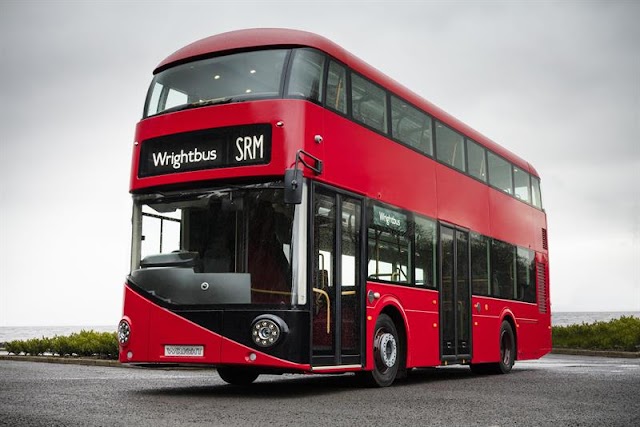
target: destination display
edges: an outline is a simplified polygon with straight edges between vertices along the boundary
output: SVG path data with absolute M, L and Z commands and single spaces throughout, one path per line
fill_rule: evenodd
M 218 168 L 266 164 L 270 162 L 272 137 L 270 124 L 249 125 L 210 129 L 171 135 L 149 139 L 142 142 L 140 151 L 138 177 L 142 178 L 159 175 Z

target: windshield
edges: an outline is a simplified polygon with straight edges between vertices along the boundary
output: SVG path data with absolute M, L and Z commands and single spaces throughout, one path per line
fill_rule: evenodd
M 166 69 L 155 75 L 148 93 L 144 117 L 154 115 L 170 109 L 175 110 L 197 106 L 241 100 L 280 97 L 283 76 L 288 49 L 276 49 L 239 53 L 196 61 Z
M 212 190 L 208 192 L 179 197 L 166 197 L 158 195 L 155 201 L 139 201 L 135 204 L 131 279 L 134 284 L 168 303 L 178 305 L 240 304 L 269 304 L 288 305 L 295 299 L 292 290 L 292 239 L 294 223 L 294 206 L 284 204 L 283 190 L 263 185 L 250 188 Z

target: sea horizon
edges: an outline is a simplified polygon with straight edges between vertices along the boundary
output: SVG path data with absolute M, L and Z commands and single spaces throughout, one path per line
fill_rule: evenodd
M 110 325 L 94 325 L 88 324 L 66 325 L 35 325 L 13 326 L 0 326 L 0 344 L 14 340 L 23 340 L 42 337 L 51 338 L 57 335 L 62 336 L 67 335 L 85 330 L 93 330 L 97 332 L 115 332 L 117 328 L 117 323 Z M 631 316 L 640 318 L 640 311 L 557 311 L 552 313 L 552 326 L 565 326 L 574 324 L 589 323 L 593 323 L 599 321 L 608 321 L 625 316 L 627 317 Z

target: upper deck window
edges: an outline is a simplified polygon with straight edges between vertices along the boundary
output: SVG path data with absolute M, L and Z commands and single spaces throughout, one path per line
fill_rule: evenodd
M 507 161 L 491 152 L 488 152 L 489 178 L 489 184 L 511 195 L 514 194 L 513 190 L 512 167 Z
M 486 173 L 487 170 L 486 165 L 486 158 L 485 149 L 478 144 L 472 141 L 467 139 L 467 147 L 468 167 L 468 171 L 470 175 L 486 183 L 487 178 Z
M 346 77 L 347 75 L 346 68 L 331 60 L 329 67 L 327 81 L 327 92 L 325 105 L 330 108 L 347 115 L 347 90 Z
M 301 97 L 312 101 L 321 102 L 321 98 L 323 90 L 322 85 L 322 78 L 324 66 L 325 56 L 319 52 L 311 49 L 299 49 L 294 52 L 293 62 L 289 79 L 288 89 L 287 93 L 289 97 Z
M 532 192 L 532 202 L 534 206 L 541 209 L 543 208 L 541 196 L 540 182 L 539 178 L 538 178 L 531 176 Z
M 394 96 L 391 96 L 391 103 L 392 129 L 392 136 L 396 139 L 428 155 L 432 155 L 432 122 L 431 117 L 402 101 Z
M 352 113 L 355 120 L 384 133 L 387 133 L 387 115 L 386 92 L 378 86 L 363 78 L 355 74 L 352 74 Z
M 466 171 L 464 152 L 464 139 L 462 135 L 442 124 L 436 121 L 436 154 L 438 160 L 455 168 L 461 171 Z
M 178 109 L 251 99 L 274 98 L 281 96 L 281 85 L 285 61 L 289 49 L 279 49 L 239 53 L 195 61 L 173 67 L 160 72 L 153 79 L 148 95 L 144 115 L 146 117 L 174 109 Z
M 530 203 L 531 202 L 529 188 L 530 177 L 528 173 L 523 171 L 517 167 L 514 166 L 513 168 L 515 188 L 515 195 L 517 199 Z

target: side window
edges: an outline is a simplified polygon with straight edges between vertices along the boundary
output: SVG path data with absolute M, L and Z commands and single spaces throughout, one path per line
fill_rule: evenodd
M 511 164 L 505 160 L 489 151 L 488 154 L 489 178 L 489 184 L 503 191 L 508 194 L 513 194 L 512 169 Z
M 315 261 L 313 284 L 313 288 L 329 292 L 328 288 L 334 288 L 334 278 L 333 273 L 336 256 L 334 248 L 335 236 L 336 231 L 335 226 L 336 204 L 333 196 L 326 194 L 318 193 L 315 196 L 314 209 L 314 243 Z
M 436 225 L 434 221 L 421 217 L 415 216 L 415 275 L 414 277 L 416 286 L 436 287 L 435 274 L 436 268 L 435 264 L 436 260 L 435 256 L 436 252 Z
M 392 137 L 427 154 L 432 156 L 432 120 L 429 116 L 397 98 L 392 95 L 391 100 L 392 132 Z
M 368 231 L 368 276 L 370 280 L 376 280 L 400 283 L 411 283 L 410 273 L 411 269 L 410 232 L 406 214 L 390 209 L 375 205 L 371 209 L 372 216 Z
M 489 240 L 484 236 L 473 232 L 470 233 L 471 253 L 471 269 L 472 293 L 476 295 L 490 295 L 489 266 Z
M 516 262 L 517 290 L 517 299 L 527 302 L 536 303 L 535 273 L 534 272 L 535 265 L 534 260 L 534 251 L 527 249 L 518 247 L 516 252 L 517 254 Z
M 485 151 L 483 147 L 476 143 L 470 140 L 466 140 L 467 146 L 468 170 L 469 174 L 474 177 L 484 182 L 488 181 L 487 180 L 487 171 Z
M 540 184 L 540 180 L 538 178 L 531 176 L 532 204 L 536 207 L 540 208 L 541 209 L 543 208 L 541 196 Z
M 320 102 L 322 93 L 322 77 L 324 66 L 325 57 L 317 51 L 310 49 L 299 49 L 295 51 L 289 80 L 288 91 L 288 95 L 292 97 L 300 97 L 314 101 Z
M 513 169 L 515 189 L 515 195 L 518 199 L 526 202 L 531 204 L 531 200 L 529 190 L 530 177 L 528 173 L 514 166 Z
M 168 253 L 182 249 L 181 244 L 182 220 L 182 209 L 177 209 L 172 212 L 166 212 L 156 211 L 147 205 L 142 205 L 142 226 L 141 259 L 149 255 Z
M 513 299 L 515 295 L 514 289 L 515 285 L 514 256 L 514 246 L 507 243 L 496 240 L 492 240 L 491 249 L 491 294 L 496 297 L 509 299 Z
M 351 83 L 352 91 L 352 115 L 355 120 L 368 126 L 384 133 L 387 133 L 387 116 L 386 93 L 384 90 L 365 79 L 357 75 L 352 73 L 352 79 Z
M 346 68 L 332 61 L 329 64 L 327 83 L 327 91 L 325 104 L 327 107 L 347 115 L 347 109 L 346 96 L 347 92 L 346 81 Z
M 438 160 L 455 168 L 462 171 L 466 171 L 464 152 L 464 138 L 458 133 L 442 124 L 443 123 L 436 122 L 436 133 L 435 137 L 436 143 L 436 155 Z

